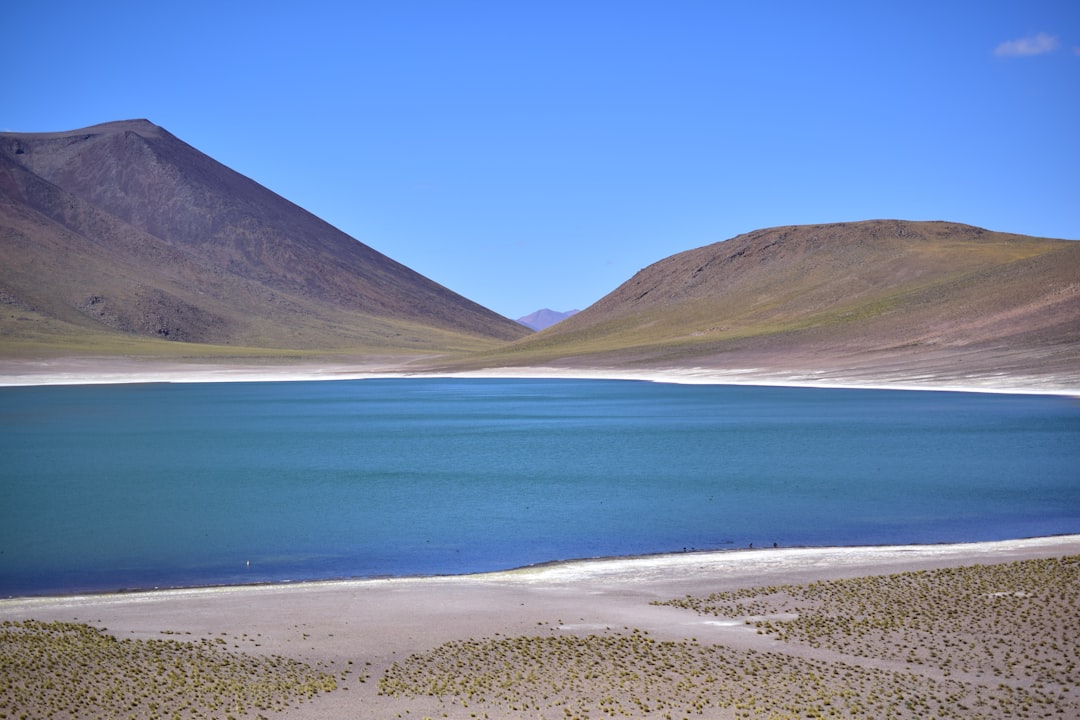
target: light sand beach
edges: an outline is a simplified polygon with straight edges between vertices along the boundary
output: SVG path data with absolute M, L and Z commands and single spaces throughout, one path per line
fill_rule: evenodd
M 612 692 L 612 677 L 599 673 L 571 689 L 544 690 L 548 698 L 533 697 L 527 710 L 507 696 L 468 699 L 463 693 L 380 695 L 380 680 L 408 668 L 424 668 L 449 656 L 470 664 L 469 678 L 508 670 L 489 654 L 483 662 L 470 655 L 483 640 L 495 643 L 501 658 L 522 638 L 567 653 L 560 665 L 574 666 L 575 651 L 596 652 L 591 644 L 603 643 L 605 657 L 629 653 L 614 665 L 635 673 L 641 658 L 636 639 L 645 638 L 647 652 L 701 652 L 702 662 L 743 668 L 749 651 L 779 666 L 836 668 L 855 673 L 851 682 L 889 685 L 901 677 L 915 692 L 945 691 L 945 685 L 980 702 L 1005 702 L 989 698 L 1000 684 L 1048 696 L 1068 717 L 1080 707 L 1059 677 L 1050 680 L 973 665 L 963 668 L 853 655 L 833 648 L 762 634 L 743 617 L 728 618 L 650 603 L 753 587 L 809 584 L 818 581 L 1079 555 L 1080 535 L 971 544 L 846 548 L 768 548 L 571 562 L 475 576 L 380 579 L 264 586 L 211 588 L 50 598 L 19 598 L 0 601 L 0 621 L 38 620 L 87 623 L 121 639 L 179 638 L 185 641 L 220 638 L 229 650 L 259 656 L 278 655 L 303 661 L 338 677 L 338 689 L 291 705 L 276 718 L 361 717 L 565 717 L 598 713 L 597 699 Z M 1075 617 L 1076 563 L 1065 569 L 1067 596 L 1039 600 L 1040 607 L 1065 602 L 1064 615 Z M 1036 626 L 1012 629 L 1014 651 L 1045 642 Z M 970 631 L 958 620 L 954 632 L 936 632 L 937 640 L 965 647 Z M 1068 677 L 1076 677 L 1076 643 L 1046 662 L 1068 663 Z M 738 717 L 734 706 L 708 705 L 700 717 Z M 632 717 L 667 717 L 673 709 L 658 707 L 627 712 Z M 1001 587 L 1001 596 L 1021 598 L 1046 589 Z M 650 689 L 659 699 L 677 691 L 658 680 Z M 771 690 L 762 684 L 759 703 L 768 703 Z M 909 611 L 929 602 L 912 595 Z M 634 691 L 624 689 L 624 711 Z M 524 692 L 543 683 L 535 676 Z M 994 587 L 981 594 L 994 598 Z M 686 716 L 681 708 L 670 717 Z

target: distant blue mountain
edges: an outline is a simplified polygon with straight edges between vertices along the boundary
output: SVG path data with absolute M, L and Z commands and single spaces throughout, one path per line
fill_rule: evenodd
M 542 330 L 563 320 L 579 312 L 577 308 L 563 313 L 544 308 L 523 317 L 517 319 L 517 322 L 538 331 Z

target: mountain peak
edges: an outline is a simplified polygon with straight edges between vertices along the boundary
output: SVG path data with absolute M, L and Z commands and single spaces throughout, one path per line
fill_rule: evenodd
M 40 139 L 75 137 L 100 136 L 131 132 L 142 135 L 156 136 L 168 133 L 163 128 L 144 118 L 115 121 L 111 121 L 71 130 L 39 132 L 2 132 L 0 136 L 9 137 L 42 140 Z
M 561 312 L 543 308 L 523 317 L 518 318 L 517 322 L 534 330 L 539 331 L 558 323 L 565 319 L 578 313 L 578 309 Z

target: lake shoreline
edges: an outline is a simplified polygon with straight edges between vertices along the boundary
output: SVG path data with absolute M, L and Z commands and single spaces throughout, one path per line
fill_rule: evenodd
M 62 601 L 69 599 L 118 598 L 143 595 L 190 594 L 283 588 L 309 589 L 384 582 L 497 581 L 512 577 L 560 578 L 606 576 L 642 568 L 674 569 L 697 563 L 713 563 L 728 557 L 751 566 L 755 555 L 771 561 L 771 553 L 782 553 L 792 557 L 803 555 L 807 557 L 827 556 L 833 559 L 850 559 L 909 554 L 913 557 L 929 558 L 937 554 L 941 555 L 990 553 L 1076 542 L 1080 552 L 1080 534 L 1065 533 L 1045 536 L 962 542 L 907 543 L 901 544 L 760 546 L 721 548 L 548 560 L 510 568 L 478 572 L 312 578 L 308 579 L 146 587 L 136 586 L 97 590 L 81 590 L 0 597 L 0 608 L 5 602 L 34 601 Z
M 478 572 L 339 576 L 301 580 L 288 580 L 143 587 L 139 586 L 81 590 L 0 597 L 0 606 L 7 601 L 62 601 L 66 599 L 84 599 L 176 594 L 181 595 L 212 593 L 216 590 L 241 593 L 243 589 L 303 588 L 398 581 L 408 582 L 439 581 L 501 580 L 506 576 L 526 576 L 533 575 L 563 578 L 576 574 L 586 578 L 592 574 L 607 575 L 626 569 L 639 568 L 676 568 L 696 562 L 711 562 L 730 555 L 750 564 L 754 554 L 783 553 L 791 555 L 851 557 L 907 553 L 923 557 L 933 556 L 936 548 L 944 555 L 958 551 L 994 552 L 1001 548 L 1032 547 L 1063 542 L 1080 541 L 1080 534 L 1064 533 L 1024 538 L 964 542 L 910 543 L 895 545 L 785 545 L 691 549 L 682 551 L 545 560 L 518 567 Z
M 680 384 L 727 385 L 845 389 L 898 390 L 1046 395 L 1080 397 L 1080 386 L 1070 377 L 1007 375 L 975 375 L 965 378 L 948 377 L 932 374 L 890 376 L 885 373 L 759 368 L 680 367 L 633 370 L 605 367 L 497 367 L 469 370 L 442 370 L 410 366 L 409 362 L 362 359 L 352 362 L 306 362 L 273 364 L 164 361 L 126 358 L 77 358 L 33 361 L 0 360 L 0 388 L 11 387 L 168 383 L 267 382 L 302 382 L 405 378 L 620 380 Z

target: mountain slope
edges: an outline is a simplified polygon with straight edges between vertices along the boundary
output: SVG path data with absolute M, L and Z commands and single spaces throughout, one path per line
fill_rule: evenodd
M 0 135 L 0 299 L 9 309 L 0 322 L 6 349 L 24 343 L 70 347 L 108 336 L 113 343 L 136 336 L 233 346 L 430 353 L 481 347 L 529 334 L 526 329 L 442 287 L 359 242 L 247 178 L 227 168 L 144 119 L 105 124 L 72 132 Z
M 957 372 L 1080 372 L 1080 243 L 1004 234 L 952 223 L 884 221 L 785 227 L 760 230 L 672 256 L 647 267 L 591 307 L 545 331 L 483 356 L 487 364 L 555 364 L 583 366 L 843 369 L 864 368 L 945 368 Z

